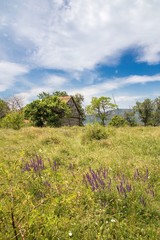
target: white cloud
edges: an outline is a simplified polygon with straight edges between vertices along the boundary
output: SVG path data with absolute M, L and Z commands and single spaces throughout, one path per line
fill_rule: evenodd
M 97 63 L 104 62 L 109 64 L 114 63 L 123 51 L 134 46 L 140 48 L 139 55 L 137 58 L 138 61 L 145 61 L 149 63 L 155 63 L 160 61 L 160 33 L 159 29 L 160 15 L 160 5 L 159 0 L 116 0 L 112 1 L 96 0 L 76 0 L 72 1 L 54 0 L 38 0 L 26 1 L 14 0 L 14 2 L 9 0 L 1 6 L 1 18 L 3 21 L 2 29 L 4 34 L 5 29 L 10 29 L 10 33 L 15 42 L 19 41 L 27 47 L 31 49 L 29 57 L 29 61 L 39 66 L 53 68 L 58 68 L 68 70 L 77 70 L 92 69 Z
M 86 104 L 88 104 L 90 100 L 93 96 L 97 96 L 98 97 L 104 95 L 111 95 L 112 91 L 127 86 L 125 85 L 130 85 L 138 83 L 143 84 L 150 82 L 154 82 L 156 81 L 160 82 L 160 74 L 156 74 L 158 75 L 148 76 L 136 76 L 138 75 L 133 76 L 129 76 L 124 78 L 120 78 L 110 79 L 106 80 L 106 82 L 94 84 L 86 87 L 84 87 L 77 89 L 73 89 L 69 91 L 70 94 L 74 94 L 78 92 L 84 95 Z M 125 100 L 127 99 L 121 97 L 117 100 L 120 102 L 124 99 Z M 139 98 L 141 99 L 141 97 L 136 98 L 136 100 Z M 131 100 L 135 100 L 134 98 Z M 127 98 L 129 97 L 127 96 L 126 96 Z M 132 96 L 131 97 L 132 99 Z
M 68 79 L 63 77 L 53 75 L 49 75 L 43 80 L 42 84 L 37 84 L 32 86 L 29 90 L 21 92 L 15 95 L 21 98 L 22 98 L 24 105 L 27 104 L 36 98 L 37 98 L 38 95 L 43 92 L 52 93 L 57 90 L 60 91 L 64 90 L 64 88 L 63 86 L 68 83 Z
M 50 86 L 50 88 L 57 88 L 61 87 L 68 82 L 68 79 L 67 79 L 63 77 L 53 75 L 53 76 L 51 75 L 49 76 L 44 80 L 44 84 Z
M 142 95 L 143 96 L 139 95 L 119 95 L 115 97 L 116 104 L 122 108 L 129 108 L 133 107 L 136 103 L 136 101 L 142 101 L 146 98 L 148 98 L 148 96 Z
M 27 67 L 23 65 L 14 63 L 12 62 L 1 61 L 0 64 L 0 92 L 2 92 L 10 88 L 14 85 L 15 82 L 18 82 L 18 77 L 22 75 L 27 73 L 29 71 Z
M 47 92 L 52 93 L 57 90 L 61 91 L 66 90 L 68 94 L 73 95 L 77 93 L 79 93 L 83 95 L 85 99 L 85 105 L 89 104 L 92 97 L 94 96 L 98 97 L 104 95 L 104 96 L 108 96 L 113 97 L 112 94 L 114 90 L 122 88 L 126 86 L 127 85 L 132 85 L 137 83 L 144 84 L 146 83 L 155 81 L 160 82 L 160 75 L 156 74 L 158 75 L 148 76 L 130 76 L 123 78 L 108 79 L 104 82 L 103 83 L 91 84 L 87 86 L 83 87 L 75 88 L 67 87 L 69 80 L 70 79 L 58 76 L 51 75 L 46 78 L 41 85 L 42 86 L 34 85 L 28 90 L 15 95 L 21 97 L 23 100 L 24 104 L 26 104 L 30 102 L 37 97 L 38 94 L 42 92 Z M 140 101 L 146 98 L 150 97 L 154 97 L 158 96 L 158 95 L 157 91 L 156 93 L 151 93 L 148 97 L 146 94 L 140 95 L 131 95 L 126 94 L 120 95 L 116 95 L 116 102 L 119 106 L 123 108 L 127 108 L 134 105 L 136 101 Z

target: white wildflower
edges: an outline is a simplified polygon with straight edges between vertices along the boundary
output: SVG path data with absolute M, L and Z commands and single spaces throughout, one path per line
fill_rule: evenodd
M 71 231 L 70 230 L 68 234 L 71 238 L 72 236 L 73 235 Z
M 117 221 L 115 219 L 111 219 L 112 224 L 113 223 Z

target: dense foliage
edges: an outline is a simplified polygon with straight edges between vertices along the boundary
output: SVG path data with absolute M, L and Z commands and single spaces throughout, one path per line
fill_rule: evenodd
M 73 96 L 73 97 L 76 104 L 80 112 L 81 118 L 80 123 L 81 127 L 83 124 L 84 119 L 85 121 L 85 112 L 83 106 L 84 99 L 83 95 L 82 95 L 78 93 Z
M 66 103 L 60 100 L 59 97 L 63 97 L 68 96 L 67 92 L 65 91 L 56 91 L 52 93 L 52 94 L 44 92 L 40 93 L 38 96 L 39 99 L 34 101 L 26 106 L 25 109 L 25 118 L 29 119 L 33 122 L 35 126 L 41 127 L 46 126 L 61 126 L 61 118 L 68 116 L 71 112 L 71 108 L 70 110 Z M 81 121 L 80 125 L 83 125 L 83 121 L 85 118 L 85 113 L 82 105 L 84 100 L 84 97 L 80 94 L 75 94 L 73 97 L 76 104 L 81 115 Z
M 117 116 L 117 115 L 113 117 L 109 124 L 110 126 L 119 127 L 125 126 L 127 123 L 128 125 L 127 121 L 121 116 Z
M 89 138 L 95 134 L 88 135 L 88 141 L 85 145 L 83 138 L 88 129 L 79 127 L 67 128 L 46 128 L 44 129 L 31 127 L 29 128 L 23 128 L 18 131 L 7 129 L 0 129 L 0 145 L 1 149 L 0 176 L 0 239 L 32 240 L 57 239 L 65 240 L 70 239 L 79 240 L 104 240 L 108 239 L 121 240 L 160 240 L 160 209 L 159 205 L 160 193 L 159 185 L 160 179 L 160 128 L 156 127 L 114 128 L 103 128 L 102 133 L 106 132 L 106 136 L 102 135 L 97 139 Z M 99 133 L 97 125 L 95 131 Z M 94 131 L 92 127 L 91 133 Z
M 35 126 L 41 127 L 46 126 L 60 126 L 61 124 L 61 118 L 62 118 L 68 114 L 69 114 L 69 109 L 66 104 L 66 103 L 62 101 L 56 96 L 52 96 L 54 95 L 50 96 L 46 96 L 41 99 L 36 100 L 27 105 L 24 110 L 25 117 L 33 122 Z
M 0 127 L 5 128 L 11 128 L 15 130 L 18 130 L 23 126 L 24 118 L 23 112 L 11 111 L 13 112 L 10 112 L 2 119 L 0 123 Z
M 4 117 L 5 117 L 5 115 L 9 112 L 9 108 L 7 102 L 2 99 L 0 99 L 0 119 Z
M 156 126 L 160 125 L 160 97 L 159 97 L 154 100 L 148 99 L 146 99 L 142 102 L 136 102 L 136 107 L 135 105 L 134 110 L 138 112 L 141 120 L 144 124 L 145 126 L 149 125 L 153 125 Z

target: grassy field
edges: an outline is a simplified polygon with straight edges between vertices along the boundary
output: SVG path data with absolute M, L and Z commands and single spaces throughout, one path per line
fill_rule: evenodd
M 56 129 L 50 128 L 42 128 L 26 127 L 18 131 L 6 129 L 0 129 L 0 239 L 5 240 L 17 239 L 28 240 L 65 240 L 69 239 L 80 240 L 131 240 L 140 239 L 156 240 L 160 239 L 160 128 L 156 127 L 116 128 L 106 128 L 99 130 L 97 126 L 90 127 L 75 127 L 69 128 L 65 127 Z

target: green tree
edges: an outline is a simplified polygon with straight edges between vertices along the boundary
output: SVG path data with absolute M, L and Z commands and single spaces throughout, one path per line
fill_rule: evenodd
M 6 117 L 4 116 L 9 112 L 9 108 L 7 102 L 2 99 L 0 99 L 0 118 Z
M 85 120 L 85 112 L 83 106 L 84 98 L 81 94 L 77 93 L 78 94 L 73 95 L 74 100 L 80 112 L 81 116 L 81 121 L 80 125 L 83 125 L 83 120 Z M 69 96 L 67 92 L 65 91 L 56 91 L 52 93 L 52 94 L 44 92 L 40 93 L 38 96 L 39 99 L 44 99 L 48 97 L 54 96 L 58 97 L 62 97 Z
M 66 91 L 56 91 L 52 93 L 54 94 L 52 95 L 59 97 L 69 96 L 68 95 Z
M 111 103 L 111 98 L 109 97 L 105 97 L 103 96 L 99 98 L 95 97 L 93 97 L 91 101 L 91 104 L 86 107 L 86 112 L 91 115 L 94 115 L 100 119 L 101 123 L 104 127 L 105 124 L 106 119 L 107 121 L 107 115 L 109 111 L 110 110 L 115 108 L 118 106 L 115 104 Z
M 133 111 L 129 112 L 125 112 L 124 117 L 125 120 L 127 121 L 128 125 L 132 127 L 137 125 L 135 117 L 135 112 Z
M 160 97 L 157 97 L 153 102 L 153 106 L 154 110 L 152 118 L 152 124 L 155 126 L 159 126 L 160 124 Z
M 111 120 L 109 124 L 110 126 L 121 127 L 122 127 L 128 124 L 126 120 L 121 116 L 115 115 L 117 116 L 114 116 Z
M 80 112 L 81 116 L 81 120 L 80 124 L 82 127 L 83 123 L 84 119 L 85 121 L 85 112 L 83 107 L 84 97 L 84 96 L 78 93 L 73 96 L 73 97 L 76 104 Z
M 144 124 L 145 126 L 150 125 L 152 125 L 153 116 L 154 108 L 153 102 L 149 99 L 145 99 L 142 103 L 140 102 L 136 102 L 136 107 L 135 105 L 133 109 L 135 109 L 133 110 L 139 113 L 139 116 L 141 120 Z
M 43 99 L 47 97 L 50 97 L 52 95 L 49 93 L 47 93 L 43 91 L 43 92 L 38 95 L 39 100 L 40 99 Z
M 61 97 L 68 96 L 68 93 L 65 91 L 56 91 L 51 94 L 47 92 L 44 92 L 44 91 L 38 95 L 39 100 L 40 99 L 43 99 L 47 97 L 54 96 Z
M 25 118 L 29 119 L 33 122 L 35 126 L 41 127 L 46 126 L 60 126 L 61 124 L 61 118 L 65 116 L 70 113 L 68 106 L 63 102 L 56 96 L 47 96 L 47 97 L 40 99 L 34 101 L 27 105 L 24 110 Z

